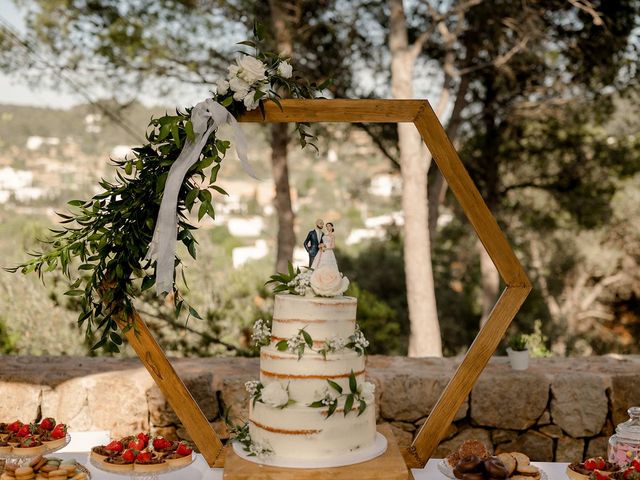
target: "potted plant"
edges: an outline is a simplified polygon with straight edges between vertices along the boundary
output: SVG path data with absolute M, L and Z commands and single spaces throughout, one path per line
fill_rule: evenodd
M 507 348 L 507 352 L 512 369 L 517 370 L 525 370 L 528 368 L 529 360 L 528 339 L 526 335 L 520 334 L 512 336 L 509 340 L 509 347 Z

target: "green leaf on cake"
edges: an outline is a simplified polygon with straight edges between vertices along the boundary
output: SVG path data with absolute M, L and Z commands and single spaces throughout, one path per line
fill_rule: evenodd
M 334 401 L 334 402 L 330 404 L 327 413 L 327 418 L 328 418 L 336 411 L 337 407 L 337 401 Z
M 317 400 L 319 401 L 315 401 L 308 405 L 309 407 L 314 408 L 320 408 L 324 406 L 324 404 L 322 400 Z
M 280 351 L 286 351 L 288 347 L 288 343 L 287 340 L 280 340 L 276 345 L 277 350 Z
M 328 379 L 327 381 L 330 386 L 339 393 L 342 393 L 343 391 L 342 387 L 337 383 L 333 381 Z
M 356 392 L 357 394 L 357 384 L 354 372 L 353 373 L 353 369 L 349 377 L 349 385 L 351 393 L 355 394 Z
M 366 402 L 364 400 L 360 400 L 359 402 L 358 415 L 359 416 L 366 410 L 367 406 Z
M 345 416 L 352 410 L 354 401 L 354 395 L 352 394 L 348 394 L 344 406 L 344 416 Z
M 306 344 L 309 348 L 312 348 L 313 346 L 313 342 L 312 338 L 309 333 L 302 329 L 300 331 L 303 337 Z

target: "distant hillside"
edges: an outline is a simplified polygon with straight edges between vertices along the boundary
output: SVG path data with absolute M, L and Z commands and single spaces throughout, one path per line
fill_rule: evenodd
M 66 138 L 70 137 L 77 142 L 85 153 L 92 154 L 102 152 L 117 144 L 131 144 L 135 141 L 110 118 L 93 105 L 82 105 L 69 109 L 56 109 L 9 105 L 0 105 L 0 148 L 15 147 L 24 147 L 28 138 L 32 136 Z M 123 108 L 104 101 L 105 106 L 115 113 L 121 116 L 139 137 L 144 138 L 145 129 L 151 117 L 163 114 L 165 110 L 161 108 L 148 108 L 137 102 Z

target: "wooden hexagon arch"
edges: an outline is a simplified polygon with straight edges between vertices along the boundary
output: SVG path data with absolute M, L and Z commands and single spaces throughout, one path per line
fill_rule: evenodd
M 308 122 L 385 123 L 411 122 L 415 124 L 431 154 L 497 269 L 506 286 L 484 325 L 409 448 L 403 452 L 407 467 L 422 468 L 436 448 L 452 422 L 456 412 L 469 394 L 478 377 L 493 354 L 505 332 L 532 288 L 524 270 L 466 170 L 427 100 L 295 100 L 282 100 L 282 109 L 270 101 L 265 104 L 265 117 L 257 109 L 240 117 L 239 122 L 268 123 Z M 135 323 L 138 328 L 129 330 L 126 334 L 128 340 L 150 373 L 210 466 L 215 464 L 222 450 L 223 445 L 201 410 L 138 314 L 134 311 L 129 320 Z

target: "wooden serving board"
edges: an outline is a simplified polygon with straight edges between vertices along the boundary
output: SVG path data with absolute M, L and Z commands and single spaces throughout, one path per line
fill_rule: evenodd
M 235 454 L 232 448 L 226 449 L 226 453 L 224 469 L 224 480 L 355 480 L 406 480 L 410 478 L 409 473 L 390 427 L 386 425 L 380 425 L 377 430 L 387 438 L 388 446 L 384 454 L 372 460 L 358 464 L 341 467 L 313 469 L 308 470 L 266 466 L 247 461 Z

